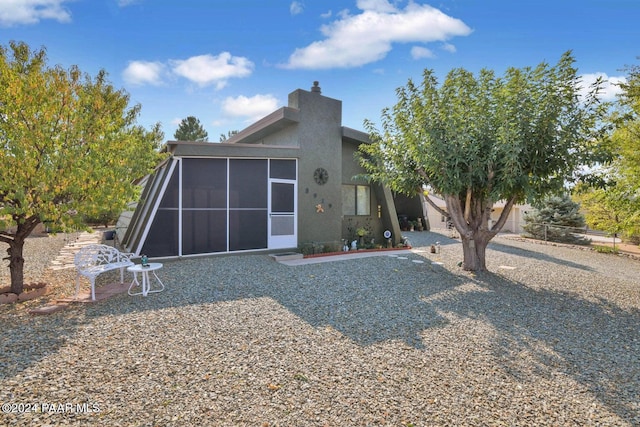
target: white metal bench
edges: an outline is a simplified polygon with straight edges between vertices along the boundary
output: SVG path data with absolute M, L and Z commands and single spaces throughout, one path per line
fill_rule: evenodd
M 78 271 L 76 282 L 76 299 L 79 292 L 80 282 L 80 275 L 85 276 L 90 280 L 91 286 L 91 299 L 95 301 L 95 279 L 100 274 L 111 270 L 120 269 L 121 283 L 124 283 L 124 269 L 131 266 L 135 265 L 130 259 L 135 255 L 131 253 L 122 253 L 115 248 L 110 246 L 99 244 L 92 244 L 84 247 L 79 250 L 74 257 L 74 263 Z

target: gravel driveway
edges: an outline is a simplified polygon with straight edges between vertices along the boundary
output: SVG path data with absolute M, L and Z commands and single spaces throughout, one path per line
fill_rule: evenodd
M 473 275 L 456 267 L 461 258 L 461 244 L 439 233 L 407 233 L 414 247 L 412 253 L 297 266 L 281 265 L 265 255 L 223 256 L 167 262 L 159 274 L 167 290 L 144 297 L 117 296 L 99 304 L 81 305 L 47 316 L 30 317 L 21 307 L 1 307 L 0 378 L 1 425 L 231 426 L 640 426 L 640 262 L 629 258 L 564 247 L 495 238 L 488 250 L 488 273 Z M 73 274 L 56 278 L 47 270 L 48 279 L 72 289 Z M 428 246 L 438 240 L 443 244 L 441 254 L 430 254 Z

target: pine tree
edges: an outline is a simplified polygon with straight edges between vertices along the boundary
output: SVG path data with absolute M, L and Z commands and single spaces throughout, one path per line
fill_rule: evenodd
M 524 216 L 525 224 L 523 227 L 532 237 L 549 241 L 582 244 L 589 244 L 588 240 L 575 234 L 585 229 L 585 220 L 584 216 L 580 211 L 580 205 L 572 201 L 569 195 L 565 195 L 559 196 L 553 196 L 546 199 L 536 207 L 534 211 Z
M 229 131 L 228 131 L 227 135 L 223 134 L 222 132 L 220 135 L 220 142 L 224 142 L 226 141 L 235 135 L 240 131 L 236 130 L 231 130 Z
M 207 141 L 208 134 L 200 122 L 195 116 L 189 116 L 182 120 L 177 129 L 173 137 L 178 141 L 196 141 L 203 142 Z

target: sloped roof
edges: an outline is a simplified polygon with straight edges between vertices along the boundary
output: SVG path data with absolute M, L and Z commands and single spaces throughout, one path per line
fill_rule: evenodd
M 299 110 L 291 107 L 283 107 L 259 120 L 243 130 L 229 138 L 225 143 L 232 144 L 241 143 L 250 144 L 261 140 L 266 136 L 274 133 L 287 127 L 299 122 Z

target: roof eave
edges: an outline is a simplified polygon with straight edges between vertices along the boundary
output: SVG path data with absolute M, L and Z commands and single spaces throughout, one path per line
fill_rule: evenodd
M 367 144 L 371 143 L 371 141 L 368 134 L 364 132 L 347 127 L 343 126 L 342 129 L 342 136 L 343 140 L 345 140 L 359 144 L 365 143 Z
M 240 143 L 247 144 L 251 144 L 260 141 L 267 136 L 294 124 L 299 123 L 299 110 L 291 107 L 282 107 L 234 135 L 229 138 L 225 143 L 232 144 Z

